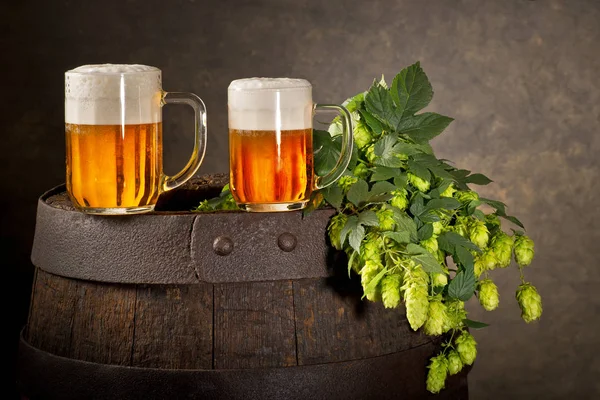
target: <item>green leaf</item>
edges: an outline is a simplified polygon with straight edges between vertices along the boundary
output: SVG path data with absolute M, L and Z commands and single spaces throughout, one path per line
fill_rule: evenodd
M 497 214 L 500 216 L 505 216 L 506 214 L 506 204 L 502 203 L 502 202 L 485 198 L 481 197 L 480 196 L 479 200 L 484 203 L 492 207 L 497 210 Z
M 353 228 L 350 232 L 348 240 L 350 245 L 355 251 L 360 252 L 360 247 L 361 243 L 365 236 L 365 229 L 362 225 L 358 224 L 354 230 Z
M 413 216 L 420 216 L 425 210 L 425 208 L 423 198 L 420 194 L 417 194 L 413 199 L 413 201 L 409 209 L 409 210 Z
M 340 244 L 343 246 L 349 233 L 353 230 L 357 228 L 359 226 L 358 221 L 358 217 L 354 216 L 349 216 L 344 226 L 340 232 Z
M 424 225 L 417 231 L 418 240 L 421 241 L 429 239 L 433 234 L 434 230 L 433 229 L 433 225 L 429 223 Z
M 494 182 L 486 176 L 482 174 L 478 173 L 467 176 L 465 180 L 467 184 L 468 183 L 472 183 L 478 185 L 486 185 L 492 182 Z
M 371 114 L 367 111 L 362 109 L 359 112 L 367 126 L 378 136 L 382 134 L 385 129 L 384 125 L 376 118 Z
M 439 135 L 453 120 L 452 118 L 434 113 L 427 112 L 420 114 L 405 118 L 402 119 L 396 128 L 398 132 L 407 136 L 414 141 L 418 143 L 425 143 Z
M 348 111 L 353 112 L 358 110 L 359 112 L 365 97 L 366 92 L 362 92 L 350 98 L 343 102 L 342 104 Z
M 419 162 L 414 160 L 415 159 L 409 159 L 407 164 L 410 172 L 422 179 L 428 181 L 431 179 L 431 175 L 427 167 L 423 165 Z
M 373 84 L 365 97 L 365 104 L 367 111 L 385 125 L 391 128 L 395 128 L 400 121 L 400 117 L 395 109 L 392 98 L 389 91 L 378 84 Z
M 453 198 L 445 197 L 443 198 L 433 199 L 427 202 L 425 209 L 427 211 L 438 209 L 444 209 L 453 210 L 459 208 L 462 204 L 457 200 Z
M 321 130 L 313 130 L 314 162 L 314 166 L 315 172 L 319 175 L 325 175 L 334 168 L 340 155 L 341 145 L 341 136 L 332 137 L 329 132 Z
M 375 291 L 377 286 L 382 279 L 387 273 L 388 272 L 387 268 L 385 268 L 377 274 L 368 284 L 366 288 L 364 290 L 363 298 L 369 293 L 371 293 Z
M 398 188 L 406 188 L 408 184 L 407 177 L 408 176 L 404 173 L 402 173 L 402 174 L 394 178 L 394 185 Z
M 441 220 L 441 218 L 436 214 L 432 212 L 425 212 L 415 218 L 419 218 L 421 222 L 426 223 L 431 223 L 436 222 Z
M 411 237 L 410 232 L 406 231 L 393 232 L 389 231 L 385 231 L 383 234 L 384 237 L 388 237 L 396 242 L 400 244 L 404 244 L 412 242 L 411 241 Z
M 522 224 L 520 220 L 513 216 L 501 215 L 501 217 L 502 217 L 513 223 L 517 225 L 523 229 L 525 229 L 524 225 Z
M 482 221 L 485 220 L 485 214 L 480 210 L 478 209 L 473 212 L 473 216 L 477 218 Z
M 385 181 L 379 181 L 374 184 L 369 194 L 371 196 L 369 197 L 377 196 L 381 194 L 390 192 L 396 190 L 396 186 L 389 182 Z
M 454 232 L 444 232 L 438 236 L 438 244 L 441 249 L 449 253 L 454 254 L 456 247 L 462 247 L 478 252 L 482 252 L 477 246 L 467 239 Z
M 453 298 L 463 301 L 466 301 L 470 299 L 474 293 L 476 285 L 476 279 L 474 274 L 472 273 L 469 274 L 464 271 L 461 271 L 451 280 L 448 286 L 448 295 Z
M 420 264 L 425 272 L 432 273 L 444 273 L 443 269 L 437 260 L 429 251 L 422 247 L 413 243 L 409 243 L 406 247 L 407 252 L 411 255 L 411 259 Z
M 410 241 L 417 242 L 417 228 L 415 223 L 412 218 L 411 218 L 403 211 L 395 207 L 390 207 L 394 212 L 394 220 L 396 223 L 398 232 L 407 232 L 409 235 Z
M 382 166 L 375 166 L 372 170 L 371 182 L 382 181 L 386 181 L 392 178 L 396 178 L 404 175 L 405 178 L 407 176 L 398 168 L 394 168 Z
M 447 180 L 445 179 L 434 189 L 429 192 L 429 195 L 433 198 L 440 198 L 441 193 L 442 193 L 452 184 L 452 180 Z
M 481 203 L 481 201 L 477 200 L 472 200 L 467 204 L 466 211 L 466 215 L 472 215 L 477 209 Z
M 384 135 L 380 140 L 375 143 L 374 149 L 374 153 L 377 157 L 375 163 L 378 165 L 389 167 L 399 167 L 403 165 L 403 161 L 397 156 L 398 152 L 396 146 L 397 137 L 393 135 Z
M 427 106 L 430 102 L 433 96 L 433 90 L 429 81 L 426 75 L 418 62 L 406 68 L 405 68 L 394 78 L 391 90 L 391 96 L 401 112 L 401 117 L 409 116 L 414 114 Z
M 463 322 L 468 328 L 475 329 L 481 329 L 489 326 L 489 324 L 481 322 L 468 319 L 464 319 Z
M 362 203 L 368 199 L 369 191 L 367 182 L 362 179 L 360 179 L 351 186 L 346 196 L 349 201 L 358 207 Z
M 456 246 L 453 258 L 456 264 L 462 265 L 465 271 L 474 272 L 474 258 L 472 254 L 468 251 L 466 247 Z
M 342 188 L 336 184 L 334 184 L 320 190 L 323 195 L 325 201 L 335 208 L 339 210 L 341 206 L 344 196 Z
M 353 251 L 352 252 L 348 260 L 348 277 L 350 278 L 351 276 L 352 266 L 354 259 L 358 253 L 359 252 Z
M 358 223 L 363 225 L 370 226 L 379 226 L 379 221 L 375 212 L 370 210 L 366 210 L 366 211 L 361 212 L 358 217 Z

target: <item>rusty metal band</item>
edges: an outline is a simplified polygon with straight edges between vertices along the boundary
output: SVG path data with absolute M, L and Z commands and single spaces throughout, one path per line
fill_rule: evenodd
M 102 216 L 90 215 L 49 204 L 48 199 L 65 191 L 65 186 L 61 185 L 42 195 L 38 203 L 36 226 L 32 255 L 33 264 L 50 273 L 70 278 L 93 281 L 138 284 L 189 284 L 201 282 L 218 283 L 242 281 L 246 282 L 325 277 L 329 275 L 327 259 L 329 250 L 326 240 L 326 226 L 334 211 L 330 209 L 317 210 L 303 219 L 302 212 L 272 213 L 251 213 L 232 211 L 205 213 L 159 211 L 133 216 Z
M 432 343 L 398 353 L 373 358 L 351 361 L 307 366 L 229 370 L 175 370 L 131 367 L 93 363 L 56 356 L 33 347 L 21 337 L 19 353 L 18 384 L 21 393 L 31 399 L 60 399 L 64 400 L 121 399 L 143 400 L 158 399 L 253 400 L 271 399 L 300 400 L 326 400 L 406 399 L 417 400 L 431 397 L 425 390 L 426 360 L 435 351 Z M 467 374 L 467 370 L 449 378 L 443 391 L 434 399 L 455 400 L 468 398 Z

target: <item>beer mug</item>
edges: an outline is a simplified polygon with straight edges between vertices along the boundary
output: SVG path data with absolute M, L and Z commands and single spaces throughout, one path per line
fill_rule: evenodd
M 68 192 L 76 208 L 84 212 L 94 214 L 135 214 L 153 210 L 159 194 L 182 185 L 196 173 L 204 157 L 206 141 L 206 111 L 202 100 L 192 93 L 163 92 L 161 85 L 161 72 L 158 68 L 142 65 L 121 65 L 105 64 L 81 66 L 65 73 L 66 182 Z M 191 157 L 184 169 L 174 176 L 163 175 L 162 154 L 162 106 L 169 103 L 186 104 L 192 107 L 195 113 L 195 144 Z
M 303 209 L 310 199 L 313 190 L 326 187 L 339 179 L 346 169 L 351 158 L 353 144 L 351 118 L 349 113 L 343 106 L 324 104 L 314 104 L 312 100 L 312 86 L 308 81 L 301 79 L 279 78 L 250 78 L 232 81 L 228 89 L 228 105 L 230 160 L 230 190 L 238 206 L 243 210 L 257 212 L 271 212 Z M 313 168 L 313 151 L 312 138 L 313 116 L 315 110 L 337 110 L 340 114 L 344 129 L 340 157 L 332 171 L 323 176 L 315 176 Z

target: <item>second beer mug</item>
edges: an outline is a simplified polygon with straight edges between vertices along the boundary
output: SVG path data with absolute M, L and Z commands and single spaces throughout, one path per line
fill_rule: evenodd
M 310 199 L 313 190 L 323 188 L 335 182 L 346 170 L 352 154 L 352 129 L 350 113 L 344 108 L 337 105 L 314 104 L 312 100 L 312 86 L 308 81 L 301 79 L 277 78 L 251 78 L 232 81 L 229 87 L 228 94 L 230 159 L 230 190 L 238 206 L 246 211 L 267 212 L 303 209 Z M 333 109 L 339 111 L 344 128 L 340 157 L 334 169 L 324 176 L 314 176 L 312 138 L 313 116 L 315 109 Z
M 204 157 L 206 138 L 206 112 L 202 100 L 192 93 L 163 92 L 161 85 L 161 72 L 158 68 L 141 65 L 121 65 L 106 64 L 81 66 L 65 73 L 65 113 L 67 189 L 74 205 L 81 211 L 96 214 L 125 214 L 152 211 L 160 193 L 174 188 L 184 183 L 196 173 Z M 183 103 L 191 106 L 195 112 L 195 145 L 190 159 L 182 171 L 172 177 L 163 175 L 162 154 L 162 106 L 168 103 Z

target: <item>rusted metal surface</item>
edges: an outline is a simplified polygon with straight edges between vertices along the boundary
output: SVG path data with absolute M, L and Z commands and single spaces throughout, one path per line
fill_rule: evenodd
M 424 363 L 436 347 L 431 343 L 403 352 L 359 360 L 307 366 L 227 370 L 178 370 L 151 368 L 141 368 L 93 363 L 56 356 L 33 347 L 21 338 L 19 352 L 18 385 L 22 393 L 32 399 L 60 399 L 64 400 L 95 399 L 152 399 L 179 398 L 213 400 L 256 400 L 271 399 L 302 400 L 336 399 L 351 400 L 422 399 L 457 400 L 468 399 L 467 375 L 468 369 L 448 379 L 445 390 L 434 396 L 426 392 L 424 383 L 426 371 Z M 422 360 L 422 365 L 414 365 L 417 359 Z
M 326 230 L 329 218 L 335 212 L 331 209 L 318 210 L 303 219 L 302 212 L 270 213 L 249 213 L 238 211 L 199 213 L 187 211 L 204 197 L 215 196 L 223 184 L 223 177 L 206 184 L 193 183 L 170 193 L 158 203 L 156 212 L 131 216 L 103 216 L 87 215 L 74 210 L 66 195 L 64 186 L 55 187 L 39 199 L 32 259 L 33 264 L 47 272 L 71 278 L 104 282 L 161 284 L 244 282 L 323 277 L 328 276 Z

